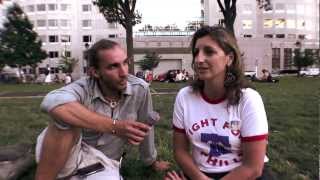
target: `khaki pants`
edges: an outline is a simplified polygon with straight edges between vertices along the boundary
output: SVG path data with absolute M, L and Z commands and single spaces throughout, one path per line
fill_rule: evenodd
M 79 140 L 77 143 L 72 149 L 69 157 L 65 165 L 56 178 L 62 178 L 70 175 L 76 171 L 76 170 L 99 162 L 103 164 L 105 168 L 105 170 L 96 173 L 88 176 L 84 178 L 81 178 L 77 176 L 72 176 L 71 180 L 80 180 L 84 179 L 91 180 L 98 180 L 102 179 L 115 180 L 123 179 L 119 173 L 119 162 L 111 159 L 106 156 L 100 151 L 87 144 L 82 141 L 82 136 L 81 134 Z M 42 146 L 45 135 L 47 131 L 46 127 L 37 138 L 36 151 L 36 161 L 39 162 L 41 151 Z

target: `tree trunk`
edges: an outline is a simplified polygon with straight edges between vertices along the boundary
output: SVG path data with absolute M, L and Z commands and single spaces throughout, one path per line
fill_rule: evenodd
M 129 73 L 133 75 L 134 75 L 134 64 L 133 43 L 133 28 L 131 24 L 132 23 L 127 23 L 126 34 L 127 53 L 127 54 L 129 61 Z
M 226 28 L 231 32 L 234 37 L 235 37 L 234 28 L 234 20 L 233 22 L 231 18 L 224 17 L 226 18 L 225 25 L 226 23 Z

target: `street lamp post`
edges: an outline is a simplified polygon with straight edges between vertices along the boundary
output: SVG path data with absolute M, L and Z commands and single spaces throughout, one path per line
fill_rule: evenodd
M 83 73 L 87 73 L 88 75 L 88 66 L 87 68 L 88 64 L 88 55 L 89 43 L 85 43 L 84 45 L 85 49 L 83 63 L 82 61 L 83 69 Z

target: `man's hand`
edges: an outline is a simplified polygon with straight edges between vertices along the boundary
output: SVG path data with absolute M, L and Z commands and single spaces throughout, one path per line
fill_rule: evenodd
M 148 133 L 148 131 L 152 128 L 146 124 L 139 122 L 127 120 L 122 120 L 120 121 L 116 121 L 115 127 L 115 131 L 118 136 L 121 136 L 127 138 L 129 143 L 133 145 L 139 145 L 143 140 Z
M 153 162 L 151 166 L 152 166 L 152 168 L 156 171 L 165 171 L 169 169 L 171 164 L 171 163 L 167 161 L 158 160 L 154 162 Z

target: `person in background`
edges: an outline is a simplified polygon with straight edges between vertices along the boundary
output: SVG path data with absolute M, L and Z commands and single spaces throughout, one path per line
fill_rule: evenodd
M 174 157 L 183 172 L 183 175 L 175 172 L 167 172 L 166 180 L 188 179 L 199 180 L 219 179 L 224 180 L 249 179 L 263 179 L 265 175 L 265 164 L 268 160 L 266 154 L 268 131 L 268 124 L 263 102 L 261 97 L 258 92 L 248 86 L 243 74 L 239 49 L 235 38 L 225 28 L 217 26 L 210 27 L 205 26 L 196 31 L 191 42 L 192 55 L 193 57 L 192 64 L 196 77 L 191 86 L 188 86 L 180 90 L 175 100 L 173 116 L 173 143 Z
M 262 71 L 263 75 L 261 79 L 263 81 L 272 82 L 272 77 L 270 72 L 266 69 L 262 69 Z
M 154 142 L 154 128 L 148 125 L 149 113 L 153 111 L 151 96 L 149 88 L 147 83 L 140 79 L 128 74 L 128 59 L 125 52 L 118 43 L 108 40 L 102 39 L 94 44 L 89 50 L 89 64 L 91 71 L 90 76 L 82 78 L 60 89 L 50 92 L 44 99 L 41 105 L 41 109 L 48 113 L 52 119 L 47 128 L 38 136 L 36 148 L 36 159 L 38 163 L 35 178 L 37 180 L 53 180 L 57 178 L 62 178 L 75 180 L 84 179 L 88 180 L 113 179 L 119 180 L 121 177 L 119 170 L 120 160 L 127 144 L 135 145 L 139 145 L 140 156 L 145 165 L 150 166 L 157 171 L 166 170 L 169 166 L 168 162 L 157 160 L 157 153 Z M 95 173 L 91 175 L 83 177 L 84 171 L 79 170 L 98 163 L 102 171 L 96 172 L 97 169 L 93 169 Z M 105 169 L 102 170 L 100 165 Z
M 72 82 L 72 78 L 70 73 L 67 73 L 64 80 L 65 85 L 70 84 Z

